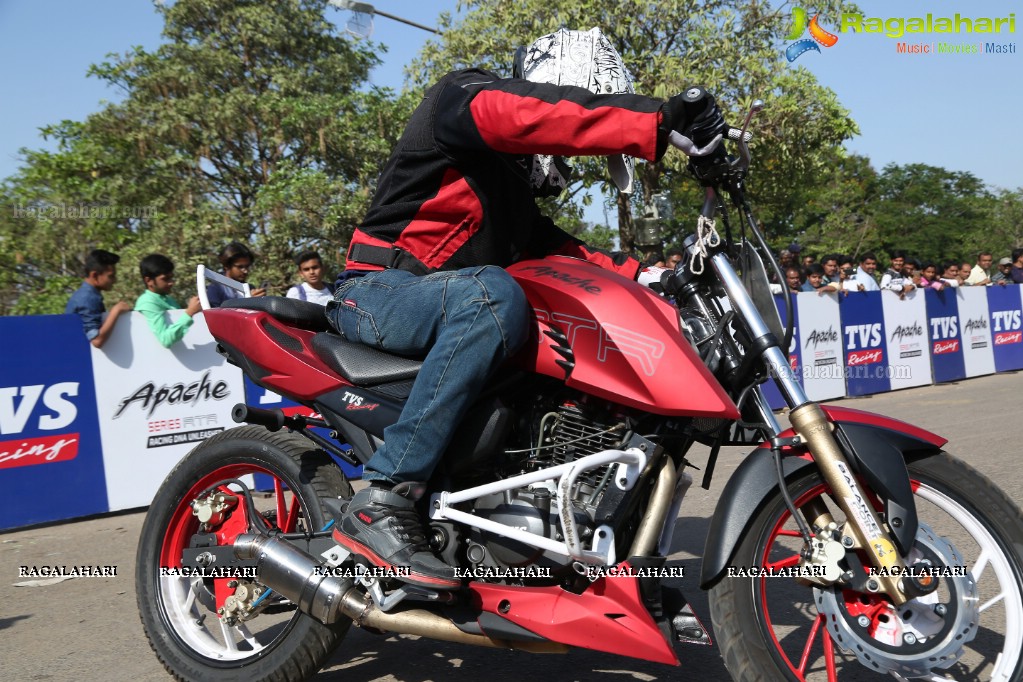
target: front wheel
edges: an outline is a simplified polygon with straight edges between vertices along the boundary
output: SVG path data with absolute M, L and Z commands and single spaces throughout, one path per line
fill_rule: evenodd
M 724 577 L 710 590 L 712 619 L 726 665 L 735 680 L 861 680 L 918 678 L 1016 682 L 1023 678 L 1023 518 L 1019 508 L 978 471 L 944 452 L 908 465 L 921 527 L 917 545 L 933 556 L 954 557 L 949 573 L 962 573 L 960 578 L 942 578 L 938 591 L 895 608 L 886 597 L 842 588 L 812 589 L 780 577 Z M 802 538 L 780 494 L 764 505 L 737 551 L 734 566 L 780 568 L 798 565 Z M 814 470 L 788 484 L 797 507 L 825 504 L 839 524 L 845 520 L 828 487 Z
M 332 519 L 320 499 L 351 496 L 351 487 L 331 458 L 297 434 L 272 433 L 260 427 L 250 426 L 228 430 L 200 444 L 173 469 L 156 494 L 142 527 L 136 565 L 137 602 L 142 623 L 150 644 L 165 667 L 178 680 L 302 680 L 312 676 L 323 665 L 346 633 L 350 620 L 329 627 L 298 611 L 292 603 L 262 586 L 256 577 L 195 577 L 182 562 L 182 552 L 213 536 L 215 545 L 231 545 L 238 534 L 246 532 L 247 505 L 240 484 L 263 491 L 252 495 L 255 511 L 271 527 L 286 533 L 322 531 Z M 209 490 L 222 494 L 231 503 L 221 508 L 206 507 L 203 526 L 191 506 L 197 498 L 210 499 Z

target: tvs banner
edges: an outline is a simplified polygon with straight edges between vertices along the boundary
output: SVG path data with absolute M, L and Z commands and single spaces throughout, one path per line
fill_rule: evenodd
M 0 528 L 12 528 L 108 511 L 102 455 L 89 350 L 79 317 L 60 316 L 0 317 L 0 351 L 4 360 L 0 376 Z
M 806 393 L 811 400 L 820 401 L 844 396 L 846 391 L 843 356 L 843 333 L 839 311 L 838 294 L 818 294 L 809 292 L 796 295 L 797 319 L 801 321 L 799 342 L 800 372 Z
M 996 372 L 1009 371 L 1023 368 L 1023 304 L 1023 285 L 986 286 L 990 314 L 994 361 Z
M 142 315 L 133 313 L 119 319 L 113 333 L 101 349 L 91 348 L 104 457 L 104 464 L 110 511 L 148 505 L 159 485 L 177 462 L 194 447 L 207 438 L 235 425 L 230 416 L 233 405 L 245 399 L 241 371 L 215 352 L 215 344 L 202 315 L 198 315 L 185 337 L 168 350 L 159 344 Z M 172 318 L 185 313 L 174 311 Z
M 957 290 L 953 288 L 946 288 L 938 292 L 930 289 L 925 291 L 931 348 L 933 375 L 935 382 L 939 383 L 960 380 L 966 376 L 959 322 Z
M 923 292 L 914 290 L 903 297 L 892 291 L 881 291 L 881 299 L 887 337 L 887 354 L 889 366 L 889 382 L 893 390 L 928 384 L 932 383 L 927 313 Z
M 957 298 L 960 330 L 966 377 L 972 377 L 995 372 L 988 301 L 987 287 L 977 286 L 959 287 Z
M 873 394 L 890 390 L 885 324 L 880 292 L 851 292 L 841 297 L 840 302 L 843 337 L 845 349 L 846 382 L 848 394 L 852 396 Z

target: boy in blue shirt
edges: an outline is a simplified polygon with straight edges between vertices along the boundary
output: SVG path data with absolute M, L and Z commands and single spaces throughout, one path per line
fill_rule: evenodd
M 86 337 L 96 349 L 102 346 L 112 331 L 118 317 L 123 313 L 131 310 L 131 305 L 125 302 L 119 302 L 105 315 L 105 306 L 101 292 L 111 290 L 116 282 L 116 265 L 121 258 L 117 255 L 101 249 L 95 249 L 86 256 L 84 267 L 86 276 L 81 286 L 70 297 L 65 309 L 65 314 L 77 314 L 81 319 Z

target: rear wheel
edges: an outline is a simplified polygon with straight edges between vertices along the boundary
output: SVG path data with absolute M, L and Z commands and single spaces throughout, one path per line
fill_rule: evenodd
M 238 534 L 246 532 L 244 496 L 238 483 L 221 483 L 233 479 L 268 492 L 252 494 L 256 509 L 269 525 L 285 532 L 320 531 L 332 520 L 320 499 L 351 497 L 351 487 L 339 469 L 323 451 L 311 448 L 307 440 L 296 434 L 272 433 L 260 427 L 249 426 L 229 430 L 202 443 L 176 466 L 161 486 L 149 509 L 141 534 L 136 567 L 137 601 L 148 641 L 169 672 L 181 680 L 303 680 L 319 670 L 347 632 L 349 620 L 329 627 L 298 611 L 295 606 L 258 583 L 258 579 L 219 577 L 211 578 L 182 575 L 182 552 L 193 545 L 195 534 L 216 535 L 216 545 L 231 545 Z M 191 503 L 213 487 L 235 501 L 202 529 Z
M 921 527 L 917 543 L 927 559 L 959 570 L 964 576 L 942 578 L 938 591 L 896 609 L 885 596 L 835 588 L 810 589 L 789 578 L 767 577 L 722 578 L 711 590 L 712 619 L 727 667 L 735 680 L 814 680 L 935 679 L 1017 681 L 1023 679 L 1023 522 L 1019 508 L 978 471 L 944 453 L 909 465 Z M 736 554 L 734 565 L 779 568 L 798 565 L 802 538 L 780 495 L 762 509 Z M 817 472 L 809 472 L 788 485 L 798 508 L 814 501 L 825 504 L 839 523 L 845 519 Z

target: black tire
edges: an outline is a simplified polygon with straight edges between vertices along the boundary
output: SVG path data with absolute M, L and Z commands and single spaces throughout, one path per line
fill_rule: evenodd
M 243 624 L 253 639 L 242 639 L 240 630 L 225 633 L 215 609 L 213 580 L 166 577 L 160 567 L 180 565 L 172 558 L 200 526 L 187 506 L 198 494 L 216 482 L 253 473 L 267 473 L 282 484 L 273 497 L 294 530 L 320 530 L 332 519 L 320 501 L 324 498 L 350 498 L 352 489 L 341 471 L 323 451 L 310 447 L 309 441 L 297 434 L 269 432 L 261 427 L 248 426 L 227 430 L 203 442 L 178 463 L 161 485 L 149 509 L 141 532 L 136 565 L 137 604 L 147 640 L 169 673 L 179 680 L 246 680 L 304 680 L 316 673 L 343 639 L 351 622 L 346 620 L 328 628 L 284 601 Z M 259 511 L 280 525 L 280 513 Z M 226 637 L 239 635 L 232 652 Z M 257 507 L 266 502 L 257 496 Z
M 826 592 L 837 606 L 838 619 L 818 615 L 822 595 L 788 577 L 724 577 L 710 590 L 710 607 L 714 629 L 726 666 L 735 681 L 827 679 L 829 665 L 824 649 L 830 645 L 835 656 L 829 671 L 842 681 L 892 679 L 871 669 L 845 648 L 867 647 L 867 654 L 906 655 L 926 661 L 924 639 L 914 644 L 902 633 L 887 650 L 879 635 L 879 623 L 864 614 L 876 614 L 886 624 L 896 622 L 886 600 L 850 591 Z M 975 638 L 966 645 L 963 657 L 949 670 L 956 680 L 990 680 L 996 671 L 1000 680 L 1023 680 L 1022 644 L 1004 635 L 1023 622 L 1023 517 L 1018 507 L 977 470 L 945 453 L 909 464 L 920 521 L 933 528 L 935 537 L 947 537 L 954 545 L 967 572 L 977 577 L 978 605 L 1001 593 L 1009 595 L 979 615 Z M 803 542 L 792 533 L 796 527 L 779 494 L 762 507 L 737 551 L 733 566 L 786 565 Z M 814 498 L 824 499 L 837 518 L 841 514 L 815 470 L 790 481 L 788 488 L 799 507 Z M 946 606 L 934 602 L 916 601 L 907 606 L 910 616 L 928 619 Z M 846 618 L 851 626 L 859 618 L 860 631 L 853 627 L 839 632 L 844 646 L 837 645 L 828 625 Z M 928 641 L 936 648 L 956 634 L 948 629 L 933 634 Z M 974 544 L 979 548 L 987 547 L 989 562 L 977 571 L 979 553 L 970 553 Z M 908 632 L 909 616 L 897 619 L 898 626 L 908 628 L 891 632 Z M 799 668 L 805 646 L 810 653 L 804 669 Z M 955 608 L 956 598 L 949 596 L 948 609 Z

